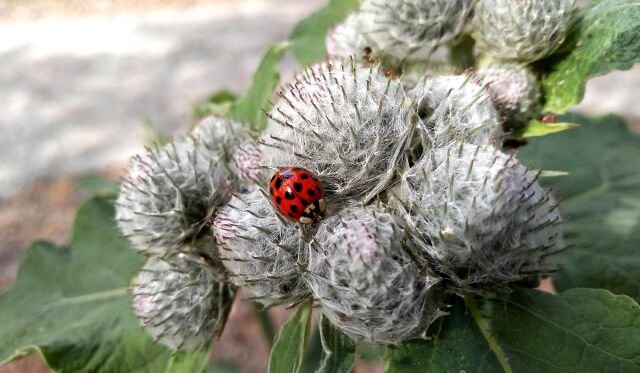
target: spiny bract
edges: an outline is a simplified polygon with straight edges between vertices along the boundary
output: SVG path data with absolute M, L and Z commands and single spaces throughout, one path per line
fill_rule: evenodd
M 150 258 L 139 273 L 133 291 L 133 310 L 144 328 L 157 340 L 175 350 L 206 345 L 215 336 L 222 332 L 233 301 L 233 290 L 226 284 L 222 271 L 206 263 L 203 259 L 183 254 L 178 254 L 168 258 Z
M 541 108 L 541 93 L 540 84 L 535 74 L 527 67 L 519 64 L 507 63 L 499 63 L 497 64 L 492 64 L 478 71 L 478 76 L 482 83 L 486 84 L 494 103 L 502 118 L 505 131 L 513 130 L 521 127 L 540 112 Z
M 202 230 L 213 211 L 227 202 L 234 190 L 244 190 L 246 182 L 242 182 L 243 170 L 235 168 L 235 160 L 242 153 L 238 148 L 240 144 L 247 144 L 248 139 L 241 129 L 240 125 L 227 119 L 207 118 L 200 122 L 189 135 L 183 136 L 160 148 L 148 150 L 147 154 L 135 156 L 121 186 L 119 196 L 116 203 L 116 216 L 120 228 L 139 252 L 146 255 L 162 255 L 175 252 L 176 248 L 191 243 L 200 238 Z
M 328 208 L 372 198 L 393 179 L 395 167 L 399 164 L 404 165 L 404 150 L 411 132 L 412 120 L 409 103 L 405 101 L 403 89 L 397 81 L 390 80 L 376 68 L 363 68 L 350 64 L 319 64 L 311 67 L 283 92 L 279 94 L 280 100 L 268 115 L 270 120 L 262 141 L 265 164 L 274 167 L 301 167 L 309 170 L 318 176 L 326 190 Z
M 364 0 L 361 6 L 362 22 L 366 37 L 373 41 L 372 47 L 376 54 L 387 55 L 400 60 L 428 60 L 433 52 L 437 47 L 450 41 L 460 34 L 465 24 L 472 7 L 472 0 Z
M 432 287 L 438 282 L 438 278 L 433 276 L 425 269 L 419 268 L 402 248 L 403 232 L 395 223 L 392 216 L 373 206 L 364 208 L 358 207 L 349 208 L 323 222 L 309 248 L 309 265 L 305 277 L 315 298 L 319 300 L 322 311 L 332 323 L 354 339 L 395 344 L 423 334 L 434 319 L 442 315 L 432 295 Z
M 476 2 L 472 24 L 478 48 L 483 52 L 502 60 L 518 61 L 524 63 L 531 63 L 549 55 L 555 51 L 563 42 L 571 25 L 575 9 L 575 0 L 484 0 Z
M 445 76 L 427 77 L 420 82 L 409 93 L 416 103 L 419 120 L 418 128 L 421 134 L 423 145 L 428 148 L 445 146 L 454 141 L 462 141 L 480 145 L 489 144 L 500 145 L 503 133 L 498 114 L 494 107 L 490 96 L 485 88 L 475 83 L 469 75 L 457 75 L 455 76 Z
M 229 279 L 233 284 L 242 288 L 246 296 L 268 307 L 280 304 L 296 304 L 309 297 L 309 292 L 301 278 L 299 266 L 306 262 L 306 251 L 302 250 L 303 243 L 297 224 L 285 222 L 278 216 L 264 192 L 257 190 L 250 193 L 235 197 L 223 208 L 218 212 L 212 223 L 212 229 L 220 258 L 229 274 Z
M 448 147 L 427 152 L 422 159 L 402 176 L 400 185 L 395 188 L 392 200 L 393 211 L 412 238 L 409 242 L 417 257 L 421 257 L 461 292 L 475 292 L 491 295 L 504 288 L 510 282 L 521 280 L 532 274 L 543 274 L 553 269 L 546 258 L 564 247 L 559 224 L 561 220 L 556 203 L 549 193 L 542 189 L 537 181 L 539 173 L 530 171 L 511 155 L 507 155 L 490 146 L 476 146 L 468 144 L 453 144 Z

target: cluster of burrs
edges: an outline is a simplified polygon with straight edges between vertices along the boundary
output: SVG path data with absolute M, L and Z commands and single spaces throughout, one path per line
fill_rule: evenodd
M 448 53 L 447 47 L 455 47 L 471 39 L 475 44 L 475 54 L 481 56 L 474 78 L 482 85 L 486 85 L 506 131 L 514 131 L 520 128 L 540 112 L 543 99 L 537 73 L 531 64 L 555 53 L 564 41 L 572 25 L 575 13 L 575 0 L 363 0 L 359 11 L 350 16 L 327 35 L 327 49 L 330 59 L 342 60 L 351 56 L 355 59 L 379 63 L 392 70 L 405 75 L 405 83 L 411 85 L 418 81 L 427 73 L 440 73 L 447 70 L 448 66 L 436 63 L 434 58 L 439 52 Z
M 116 219 L 121 230 L 139 253 L 148 259 L 138 276 L 133 291 L 133 309 L 143 325 L 155 339 L 175 349 L 199 346 L 211 340 L 213 336 L 222 332 L 235 293 L 211 243 L 208 226 L 209 218 L 228 203 L 234 193 L 242 193 L 251 189 L 261 174 L 257 166 L 260 161 L 260 152 L 255 142 L 239 124 L 227 119 L 209 117 L 197 124 L 188 134 L 175 139 L 162 147 L 158 146 L 132 159 L 130 167 L 121 184 L 120 193 L 116 203 Z
M 556 200 L 538 182 L 541 172 L 526 168 L 515 155 L 502 152 L 504 115 L 528 119 L 536 107 L 520 106 L 525 92 L 504 88 L 512 105 L 500 104 L 499 80 L 506 76 L 491 65 L 480 80 L 473 74 L 424 76 L 416 80 L 390 71 L 388 64 L 415 63 L 472 31 L 479 49 L 512 68 L 527 71 L 525 65 L 552 53 L 563 40 L 574 1 L 522 0 L 466 1 L 418 0 L 364 0 L 360 10 L 328 34 L 330 61 L 312 65 L 277 93 L 278 100 L 266 111 L 268 126 L 256 140 L 229 119 L 209 118 L 198 124 L 189 134 L 134 158 L 117 202 L 117 217 L 122 231 L 148 260 L 138 276 L 134 291 L 134 311 L 150 334 L 173 348 L 203 344 L 222 330 L 237 287 L 247 298 L 268 307 L 313 301 L 330 321 L 353 339 L 393 344 L 427 335 L 429 325 L 444 314 L 448 294 L 494 297 L 508 292 L 512 283 L 536 280 L 555 269 L 549 257 L 564 248 Z M 323 218 L 307 225 L 280 214 L 268 186 L 271 174 L 286 167 L 302 168 L 321 182 L 326 208 Z M 484 24 L 492 17 L 512 34 L 501 36 L 495 26 L 490 32 Z M 537 79 L 528 72 L 521 79 L 537 83 Z M 483 80 L 493 81 L 489 90 Z

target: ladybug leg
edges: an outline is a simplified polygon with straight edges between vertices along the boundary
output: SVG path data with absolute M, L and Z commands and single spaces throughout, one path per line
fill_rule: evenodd
M 319 213 L 323 216 L 326 210 L 326 203 L 324 199 L 324 197 L 316 202 L 318 205 Z
M 308 224 L 318 220 L 318 216 L 317 211 L 318 211 L 317 200 L 316 202 L 309 204 L 305 209 L 299 221 L 303 224 Z
M 305 216 L 301 216 L 303 217 L 300 217 L 299 222 L 302 224 L 309 224 L 313 222 L 314 221 L 310 218 Z

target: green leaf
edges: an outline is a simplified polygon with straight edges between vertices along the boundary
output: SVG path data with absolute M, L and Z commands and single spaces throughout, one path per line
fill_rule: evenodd
M 314 13 L 297 24 L 292 31 L 289 37 L 291 42 L 290 51 L 303 67 L 311 63 L 326 59 L 326 51 L 325 40 L 327 32 L 334 26 L 346 18 L 352 12 L 358 8 L 359 4 L 359 0 L 331 0 L 328 5 Z
M 272 320 L 268 309 L 263 309 L 256 303 L 254 303 L 254 310 L 259 323 L 266 342 L 267 346 L 271 347 L 274 341 L 275 337 L 275 327 Z
M 571 30 L 562 49 L 569 52 L 563 55 L 553 56 L 550 60 L 542 62 L 547 66 L 552 66 L 550 74 L 543 80 L 543 87 L 546 93 L 546 110 L 561 113 L 581 101 L 584 95 L 585 85 L 588 79 L 615 70 L 622 70 L 631 68 L 635 62 L 640 61 L 640 0 L 592 0 L 585 8 L 580 10 L 578 21 Z
M 302 373 L 314 373 L 317 371 L 321 364 L 323 352 L 323 348 L 320 334 L 319 325 L 317 325 L 313 328 L 313 332 L 311 334 L 305 354 L 302 367 L 300 371 Z
M 119 192 L 119 185 L 111 180 L 108 180 L 99 176 L 89 176 L 81 179 L 76 183 L 76 188 L 80 190 L 85 191 L 94 195 L 106 197 L 116 197 Z
M 215 362 L 211 363 L 207 366 L 206 373 L 237 373 L 241 371 L 235 366 L 231 363 L 227 362 Z
M 530 289 L 516 289 L 506 300 L 485 300 L 482 307 L 477 307 L 474 299 L 468 298 L 469 313 L 465 313 L 464 303 L 454 302 L 452 314 L 440 322 L 433 340 L 412 342 L 399 347 L 389 347 L 385 356 L 385 371 L 389 373 L 404 372 L 489 372 L 636 372 L 640 372 L 640 306 L 627 296 L 613 294 L 605 290 L 583 289 L 571 289 L 557 296 Z
M 221 90 L 214 93 L 208 97 L 206 101 L 196 104 L 194 111 L 194 115 L 197 119 L 201 119 L 211 115 L 215 115 L 223 117 L 228 116 L 233 103 L 236 99 L 236 95 L 229 91 L 225 90 Z
M 385 362 L 384 366 L 387 373 L 429 373 L 452 372 L 494 372 L 501 371 L 498 360 L 489 347 L 474 319 L 467 314 L 464 304 L 460 298 L 454 298 L 451 314 L 442 318 L 435 323 L 430 330 L 431 340 L 415 340 L 396 347 L 395 346 L 387 347 L 384 358 Z
M 531 120 L 521 131 L 517 137 L 527 138 L 545 136 L 550 134 L 564 131 L 573 128 L 577 127 L 579 125 L 572 123 L 557 123 L 549 124 L 543 123 L 537 120 Z
M 305 351 L 310 332 L 312 302 L 308 301 L 300 306 L 296 312 L 283 326 L 278 335 L 270 354 L 269 365 L 269 373 L 295 373 L 299 372 L 302 366 Z
M 640 372 L 640 306 L 627 296 L 617 296 L 605 290 L 587 289 L 574 289 L 566 291 L 557 296 L 530 289 L 522 289 L 514 292 L 508 300 L 504 301 L 487 302 L 485 312 L 490 312 L 488 319 L 492 334 L 506 355 L 510 367 L 516 372 Z
M 280 80 L 279 65 L 282 56 L 289 46 L 288 40 L 272 45 L 266 53 L 253 77 L 252 85 L 246 93 L 232 104 L 230 112 L 231 117 L 239 121 L 244 122 L 249 124 L 251 129 L 261 131 L 266 126 L 266 118 L 260 110 L 266 107 L 272 95 Z
M 172 366 L 198 365 L 187 361 L 200 358 L 181 354 L 177 354 L 174 362 L 168 349 L 152 343 L 151 339 L 139 326 L 130 309 L 130 295 L 128 290 L 131 278 L 141 265 L 142 261 L 119 232 L 113 219 L 114 210 L 110 199 L 96 196 L 84 203 L 77 212 L 70 244 L 58 247 L 49 242 L 39 241 L 32 244 L 27 249 L 15 282 L 10 289 L 0 294 L 0 336 L 0 365 L 38 351 L 52 370 L 64 372 L 161 372 Z
M 521 149 L 519 155 L 531 168 L 569 171 L 569 176 L 540 179 L 543 185 L 554 189 L 556 196 L 561 199 L 561 213 L 570 217 L 563 225 L 569 248 L 556 257 L 564 269 L 554 275 L 554 283 L 559 290 L 577 287 L 605 288 L 615 293 L 624 293 L 640 301 L 640 209 L 640 137 L 629 132 L 624 122 L 619 117 L 607 116 L 592 119 L 574 114 L 572 120 L 581 124 L 580 128 L 539 139 L 532 139 L 529 145 Z
M 211 353 L 211 346 L 207 345 L 200 348 L 182 351 L 175 353 L 171 358 L 166 370 L 166 373 L 179 373 L 200 372 L 204 372 L 207 368 L 209 357 Z
M 326 317 L 321 316 L 320 323 L 320 332 L 324 354 L 323 360 L 318 373 L 347 373 L 352 372 L 355 362 L 356 343 L 349 337 L 333 326 Z

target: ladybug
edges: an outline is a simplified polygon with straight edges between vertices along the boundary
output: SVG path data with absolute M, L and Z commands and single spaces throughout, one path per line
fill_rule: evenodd
M 319 221 L 324 215 L 326 207 L 324 191 L 320 182 L 312 172 L 302 168 L 287 167 L 277 170 L 271 179 L 269 191 L 273 205 L 286 219 L 293 221 L 297 221 L 303 224 L 309 224 Z

